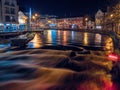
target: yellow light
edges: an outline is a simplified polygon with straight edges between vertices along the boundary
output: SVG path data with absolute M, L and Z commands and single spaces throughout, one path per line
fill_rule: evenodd
M 48 21 L 48 23 L 52 23 L 52 21 Z
M 88 21 L 88 18 L 85 18 L 85 21 Z
M 114 14 L 110 14 L 110 17 L 113 18 Z
M 88 33 L 84 33 L 84 37 L 83 42 L 84 40 L 84 45 L 88 45 L 89 41 L 88 43 Z
M 36 17 L 34 16 L 31 18 L 36 19 Z
M 36 13 L 35 16 L 36 17 L 39 15 Z

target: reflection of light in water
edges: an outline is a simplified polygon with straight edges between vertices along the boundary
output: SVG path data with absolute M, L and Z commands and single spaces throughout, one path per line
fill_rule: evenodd
M 29 42 L 28 44 L 30 48 L 40 48 L 42 45 L 42 38 L 41 40 L 40 36 L 38 32 L 37 35 L 36 33 L 34 39 Z
M 101 43 L 101 38 L 103 37 L 99 34 L 96 34 L 95 37 L 95 43 Z
M 114 52 L 114 44 L 112 38 L 108 37 L 106 37 L 105 40 L 105 45 L 104 49 L 106 52 L 106 54 L 109 54 Z
M 63 31 L 63 45 L 66 45 L 67 43 L 67 31 Z
M 72 31 L 72 40 L 76 39 L 75 38 L 75 33 L 76 32 Z
M 56 43 L 61 44 L 61 31 L 59 29 L 57 32 L 57 40 L 58 42 Z
M 58 35 L 57 36 L 59 40 L 61 37 L 60 31 L 57 31 Z
M 9 47 L 10 47 L 10 44 L 0 44 L 0 48 Z
M 53 31 L 49 30 L 47 32 L 47 39 L 50 44 L 52 40 L 52 32 Z
M 84 45 L 88 45 L 88 33 L 84 33 L 84 37 L 83 42 Z

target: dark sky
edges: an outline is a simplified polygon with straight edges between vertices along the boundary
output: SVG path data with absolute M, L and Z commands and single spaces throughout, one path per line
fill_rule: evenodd
M 99 9 L 103 9 L 101 10 L 105 11 L 108 4 L 108 0 L 18 0 L 18 3 L 20 7 L 20 10 L 25 11 L 29 11 L 27 10 L 31 7 L 34 13 L 34 11 L 40 12 L 39 13 L 44 15 L 45 14 L 51 15 L 55 15 L 59 17 L 65 17 L 65 16 L 67 17 L 72 16 L 70 17 L 76 16 L 80 16 L 89 15 L 93 16 L 97 11 Z

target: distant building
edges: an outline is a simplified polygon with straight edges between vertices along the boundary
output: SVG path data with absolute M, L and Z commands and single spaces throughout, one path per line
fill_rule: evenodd
M 78 29 L 76 28 L 80 29 L 83 29 L 84 28 L 83 23 L 83 17 L 74 17 L 72 18 L 64 18 L 58 19 L 56 20 L 58 28 L 73 28 Z
M 28 17 L 22 12 L 20 10 L 18 13 L 18 18 L 19 28 L 18 26 L 19 30 L 26 30 L 27 28 Z
M 105 14 L 103 14 L 105 13 L 100 10 L 98 10 L 95 16 L 95 23 L 96 27 L 94 28 L 98 29 L 102 29 L 102 25 L 104 17 Z
M 13 31 L 17 29 L 18 17 L 18 10 L 19 8 L 17 4 L 17 0 L 0 0 L 0 30 L 11 31 Z
M 95 22 L 94 22 L 90 20 L 87 22 L 87 29 L 95 29 Z

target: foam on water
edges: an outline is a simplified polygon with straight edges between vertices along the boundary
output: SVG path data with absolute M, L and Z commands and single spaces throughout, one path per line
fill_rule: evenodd
M 115 86 L 111 79 L 112 79 L 111 75 L 109 74 L 109 70 L 110 72 L 112 66 L 111 61 L 106 61 L 106 57 L 97 56 L 93 56 L 79 55 L 72 57 L 71 56 L 72 51 L 47 50 L 46 48 L 45 50 L 39 49 L 29 49 L 31 50 L 14 51 L 6 53 L 1 53 L 0 56 L 0 90 L 117 90 L 119 89 L 115 89 Z

